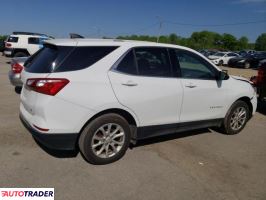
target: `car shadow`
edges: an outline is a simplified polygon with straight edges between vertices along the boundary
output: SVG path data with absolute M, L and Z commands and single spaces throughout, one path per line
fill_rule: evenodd
M 265 100 L 263 101 L 258 101 L 257 112 L 261 114 L 266 115 L 266 101 Z
M 70 158 L 77 157 L 78 153 L 79 153 L 78 148 L 75 150 L 59 150 L 51 149 L 43 145 L 37 140 L 33 137 L 33 138 L 40 148 L 50 155 L 57 158 Z
M 210 129 L 206 128 L 205 129 L 201 129 L 189 131 L 183 132 L 171 133 L 166 135 L 160 136 L 155 137 L 147 139 L 140 140 L 139 139 L 135 145 L 131 145 L 130 147 L 131 149 L 139 147 L 163 142 L 176 139 L 184 138 L 188 137 L 202 134 L 211 133 Z
M 11 61 L 7 61 L 6 64 L 11 64 Z

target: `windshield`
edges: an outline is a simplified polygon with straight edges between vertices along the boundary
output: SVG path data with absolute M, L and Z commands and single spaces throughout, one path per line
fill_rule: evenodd
M 221 57 L 225 55 L 225 53 L 219 52 L 217 53 L 215 53 L 214 56 L 217 56 Z

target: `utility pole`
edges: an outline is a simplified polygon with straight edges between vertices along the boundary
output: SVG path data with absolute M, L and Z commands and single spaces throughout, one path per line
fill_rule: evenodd
M 157 39 L 157 44 L 159 42 L 161 31 L 163 23 L 163 22 L 160 16 L 156 16 L 157 20 L 158 18 L 159 23 L 159 27 Z

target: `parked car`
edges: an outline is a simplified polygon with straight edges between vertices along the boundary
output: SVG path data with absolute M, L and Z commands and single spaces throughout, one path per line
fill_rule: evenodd
M 254 54 L 247 54 L 243 56 L 232 58 L 229 60 L 228 65 L 229 67 L 233 67 L 246 68 L 246 69 L 251 68 L 257 68 L 261 60 L 266 59 L 266 52 L 257 52 Z
M 227 65 L 229 60 L 230 59 L 235 57 L 239 57 L 239 54 L 238 54 L 231 52 L 218 52 L 213 55 L 208 56 L 208 57 L 214 64 L 222 66 L 223 65 Z
M 256 93 L 249 81 L 241 77 L 229 76 L 214 65 L 206 58 L 194 50 L 184 47 L 175 45 L 136 41 L 112 40 L 65 39 L 46 41 L 44 47 L 25 64 L 25 68 L 22 72 L 23 89 L 21 94 L 20 115 L 21 121 L 37 140 L 49 148 L 71 150 L 79 146 L 79 150 L 90 163 L 97 164 L 106 164 L 120 159 L 125 153 L 130 143 L 141 139 L 188 130 L 218 126 L 227 134 L 236 134 L 241 131 L 256 109 L 257 102 Z
M 252 55 L 256 53 L 256 51 L 254 50 L 242 50 L 241 52 L 240 50 L 238 54 L 241 56 Z
M 21 80 L 21 73 L 24 68 L 24 64 L 28 57 L 16 57 L 11 60 L 11 69 L 8 74 L 11 84 L 15 86 L 16 87 L 22 87 L 23 84 Z
M 5 48 L 5 42 L 1 40 L 0 41 L 0 52 L 3 52 Z
M 206 57 L 209 57 L 207 56 L 213 55 L 219 51 L 214 49 L 213 50 L 205 49 L 201 50 L 199 52 Z
M 257 89 L 257 92 L 259 96 L 259 99 L 262 100 L 266 97 L 266 59 L 265 59 L 261 61 L 260 60 L 258 71 L 258 75 L 254 77 L 252 77 L 251 81 L 253 82 Z
M 43 42 L 46 40 L 51 39 L 51 37 L 44 34 L 25 32 L 13 32 L 13 34 L 9 36 L 8 36 L 7 40 L 5 44 L 5 49 L 4 54 L 9 57 L 26 57 L 31 55 L 38 51 L 39 49 L 43 47 Z

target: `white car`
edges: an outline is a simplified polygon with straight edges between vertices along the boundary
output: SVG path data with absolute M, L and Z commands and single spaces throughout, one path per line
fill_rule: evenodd
M 248 80 L 238 77 L 229 76 L 218 68 L 197 52 L 185 47 L 167 44 L 147 42 L 116 40 L 67 39 L 47 41 L 43 49 L 29 59 L 22 73 L 22 80 L 24 84 L 21 95 L 20 116 L 23 123 L 38 141 L 49 148 L 70 150 L 78 148 L 89 162 L 95 164 L 106 164 L 117 160 L 124 155 L 130 143 L 142 139 L 177 132 L 209 127 L 220 127 L 228 134 L 235 134 L 241 131 L 256 109 L 257 102 L 255 90 Z
M 5 43 L 5 47 L 4 54 L 5 55 L 9 57 L 27 57 L 33 54 L 43 47 L 43 43 L 46 39 L 47 40 L 52 38 L 44 34 L 35 33 L 27 32 L 13 32 L 13 34 L 9 35 Z
M 216 65 L 221 65 L 219 66 L 226 65 L 227 65 L 229 60 L 232 58 L 237 57 L 241 56 L 240 55 L 236 53 L 230 52 L 218 52 L 213 55 L 208 56 L 209 59 Z

